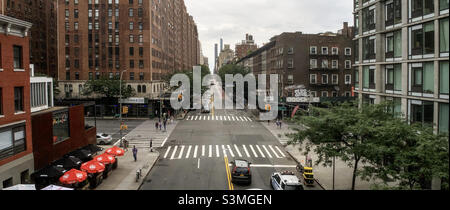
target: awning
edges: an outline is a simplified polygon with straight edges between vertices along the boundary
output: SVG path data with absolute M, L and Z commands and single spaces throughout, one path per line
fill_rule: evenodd
M 4 188 L 3 190 L 21 190 L 19 191 L 26 190 L 36 190 L 36 189 L 34 184 L 18 184 L 20 185 L 16 185 L 8 188 Z

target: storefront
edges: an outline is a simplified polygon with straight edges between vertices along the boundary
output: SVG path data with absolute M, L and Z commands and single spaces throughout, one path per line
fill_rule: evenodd
M 149 116 L 150 110 L 148 100 L 147 98 L 128 98 L 122 100 L 122 107 L 128 107 L 128 113 L 124 113 L 123 117 L 143 117 L 148 118 Z

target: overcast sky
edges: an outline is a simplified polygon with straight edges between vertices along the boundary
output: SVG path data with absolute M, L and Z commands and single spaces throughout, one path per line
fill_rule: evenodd
M 351 0 L 184 0 L 188 11 L 193 17 L 198 27 L 199 37 L 202 44 L 203 54 L 209 58 L 210 69 L 213 69 L 214 63 L 214 44 L 218 43 L 220 49 L 220 38 L 222 37 L 225 44 L 230 44 L 233 51 L 236 44 L 244 40 L 246 33 L 252 34 L 259 47 L 268 42 L 270 38 L 283 32 L 291 32 L 300 31 L 304 33 L 316 33 L 328 31 L 336 32 L 342 28 L 343 22 L 348 22 L 351 27 L 353 24 L 353 17 L 352 13 L 353 7 Z

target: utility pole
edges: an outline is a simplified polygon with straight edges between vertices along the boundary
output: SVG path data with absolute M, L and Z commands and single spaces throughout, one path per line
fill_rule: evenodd
M 123 70 L 121 73 L 120 78 L 120 89 L 119 87 L 120 93 L 120 97 L 119 95 L 120 99 L 119 101 L 120 105 L 120 119 L 119 117 L 120 121 L 120 144 L 123 145 L 122 132 L 122 77 L 124 72 L 127 72 L 127 70 Z

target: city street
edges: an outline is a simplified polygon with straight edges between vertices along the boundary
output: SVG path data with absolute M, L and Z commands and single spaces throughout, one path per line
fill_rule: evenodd
M 112 135 L 113 141 L 111 144 L 112 145 L 117 142 L 120 138 L 120 123 L 119 119 L 113 119 L 115 120 L 107 119 L 97 119 L 96 121 L 97 127 L 96 125 L 97 133 L 105 133 L 111 135 Z M 143 123 L 146 120 L 130 120 L 124 119 L 125 124 L 128 126 L 128 130 L 122 132 L 123 137 L 124 136 Z M 86 123 L 93 126 L 95 123 L 94 119 L 89 118 L 91 119 L 86 119 Z

